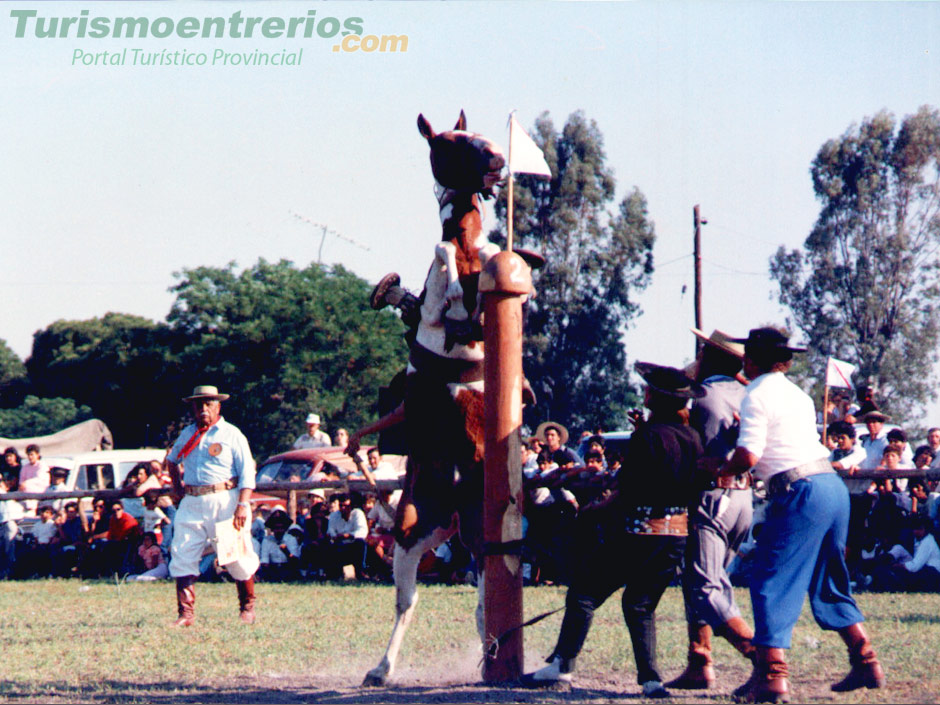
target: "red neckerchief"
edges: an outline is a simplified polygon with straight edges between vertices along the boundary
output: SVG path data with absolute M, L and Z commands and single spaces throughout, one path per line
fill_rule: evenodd
M 178 459 L 181 463 L 192 451 L 198 445 L 202 438 L 207 432 L 219 420 L 218 419 L 204 428 L 198 428 L 184 446 L 179 455 Z

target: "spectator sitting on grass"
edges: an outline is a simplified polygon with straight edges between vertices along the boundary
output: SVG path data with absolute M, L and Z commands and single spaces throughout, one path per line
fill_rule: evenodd
M 364 565 L 365 553 L 365 540 L 368 535 L 368 522 L 361 508 L 354 506 L 351 497 L 344 495 L 338 496 L 339 510 L 330 514 L 327 529 L 330 540 L 330 557 L 326 565 L 328 578 L 337 578 L 341 576 L 343 567 L 349 564 L 353 565 L 357 576 L 361 576 Z
M 147 531 L 143 535 L 140 545 L 137 550 L 139 565 L 144 570 L 140 574 L 128 576 L 127 581 L 154 581 L 168 577 L 169 573 L 163 552 L 157 542 L 157 535 L 151 531 Z
M 131 565 L 132 555 L 136 550 L 137 539 L 141 532 L 139 524 L 135 518 L 125 511 L 121 500 L 116 500 L 111 503 L 111 516 L 108 527 L 105 570 L 107 574 L 114 572 L 122 574 L 129 572 Z
M 896 560 L 889 568 L 875 574 L 874 586 L 893 591 L 940 592 L 940 548 L 931 532 L 931 522 L 923 517 L 914 517 L 912 521 L 913 545 L 914 550 L 912 556 L 905 546 L 899 544 L 892 547 L 887 553 Z
M 81 518 L 78 513 L 79 507 L 76 501 L 70 500 L 56 519 L 59 540 L 53 556 L 54 572 L 61 577 L 66 577 L 77 571 L 78 566 L 84 555 L 85 546 L 84 535 L 84 529 Z
M 291 520 L 284 508 L 277 505 L 272 511 L 265 523 L 268 532 L 261 543 L 260 564 L 259 574 L 262 580 L 270 582 L 281 582 L 296 579 L 301 549 L 299 541 L 289 530 L 292 524 Z
M 58 527 L 55 522 L 55 511 L 51 505 L 45 504 L 39 507 L 38 512 L 40 519 L 31 528 L 30 532 L 34 540 L 29 550 L 28 555 L 29 574 L 35 574 L 41 577 L 48 577 L 52 571 L 52 549 L 54 544 L 58 542 Z

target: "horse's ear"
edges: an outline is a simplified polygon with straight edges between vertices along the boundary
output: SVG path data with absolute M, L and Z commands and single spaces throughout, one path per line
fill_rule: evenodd
M 424 118 L 423 114 L 419 114 L 417 122 L 419 132 L 425 139 L 429 140 L 434 139 L 435 133 L 429 122 Z
M 463 110 L 461 110 L 458 120 L 453 130 L 466 131 L 467 127 L 467 120 L 465 114 Z

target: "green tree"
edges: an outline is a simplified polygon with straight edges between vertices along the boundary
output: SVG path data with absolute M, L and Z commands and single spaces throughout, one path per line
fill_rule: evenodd
M 860 378 L 872 380 L 879 390 L 878 403 L 910 423 L 920 416 L 919 409 L 932 396 L 935 379 L 933 372 L 940 329 L 940 258 L 940 112 L 926 105 L 897 125 L 894 117 L 885 110 L 848 129 L 841 137 L 825 142 L 810 166 L 814 190 L 823 207 L 802 251 L 780 248 L 771 261 L 770 273 L 780 286 L 779 300 L 792 311 L 792 323 L 802 331 L 808 343 L 811 368 L 821 375 L 825 369 L 825 358 L 830 355 L 858 365 Z
M 225 268 L 200 267 L 177 274 L 181 281 L 173 289 L 178 296 L 167 319 L 174 333 L 186 342 L 178 355 L 186 390 L 196 384 L 215 384 L 233 396 L 223 408 L 223 414 L 242 428 L 258 457 L 287 449 L 303 428 L 303 418 L 311 409 L 319 412 L 329 433 L 341 426 L 352 428 L 375 418 L 378 388 L 386 384 L 406 363 L 406 347 L 401 337 L 404 328 L 394 313 L 372 311 L 368 306 L 369 283 L 340 266 L 327 269 L 315 264 L 299 270 L 286 260 L 273 265 L 262 260 L 248 270 L 236 273 L 234 263 Z
M 0 407 L 6 407 L 17 406 L 22 401 L 25 389 L 28 385 L 28 380 L 26 368 L 23 362 L 4 340 L 0 340 Z
M 571 114 L 560 133 L 546 112 L 537 119 L 532 138 L 540 145 L 553 174 L 549 181 L 521 174 L 515 185 L 514 238 L 521 247 L 532 248 L 546 255 L 547 265 L 533 274 L 537 296 L 526 305 L 524 368 L 539 401 L 525 413 L 530 426 L 548 418 L 578 428 L 627 428 L 626 411 L 638 401 L 631 385 L 623 337 L 632 320 L 641 313 L 635 295 L 648 285 L 653 269 L 654 227 L 648 216 L 646 199 L 637 187 L 629 191 L 613 209 L 616 187 L 613 171 L 607 166 L 602 134 L 596 123 L 579 112 Z M 497 208 L 503 231 L 490 234 L 495 241 L 505 240 L 506 191 L 500 192 Z
M 178 387 L 172 385 L 175 371 L 173 365 L 174 336 L 167 326 L 142 317 L 117 313 L 109 313 L 102 317 L 84 321 L 57 321 L 35 335 L 32 353 L 26 364 L 35 392 L 41 396 L 71 398 L 78 404 L 87 406 L 111 428 L 117 448 L 160 443 L 166 419 L 179 411 Z
M 88 406 L 78 406 L 72 399 L 58 398 L 39 398 L 29 394 L 19 407 L 8 409 L 0 409 L 0 436 L 8 438 L 26 438 L 51 434 L 77 423 L 93 418 L 91 410 Z

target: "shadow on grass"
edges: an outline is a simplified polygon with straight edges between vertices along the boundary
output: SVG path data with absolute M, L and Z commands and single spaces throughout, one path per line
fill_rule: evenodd
M 489 686 L 482 683 L 461 685 L 382 687 L 352 687 L 340 690 L 328 687 L 321 690 L 309 685 L 270 687 L 224 685 L 218 687 L 180 682 L 139 682 L 104 680 L 91 685 L 77 686 L 58 682 L 29 685 L 7 682 L 0 683 L 0 698 L 4 702 L 96 703 L 149 703 L 160 705 L 174 703 L 326 703 L 338 705 L 357 703 L 374 704 L 439 703 L 545 703 L 641 701 L 641 693 L 601 688 L 574 688 L 569 691 L 545 690 L 505 686 Z

